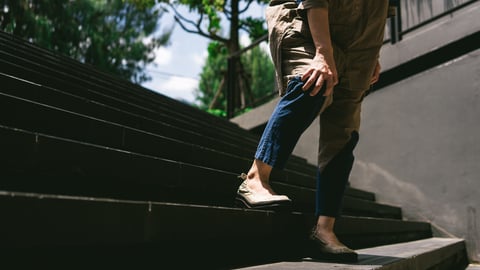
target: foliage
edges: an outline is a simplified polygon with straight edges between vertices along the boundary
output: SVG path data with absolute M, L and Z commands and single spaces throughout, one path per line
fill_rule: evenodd
M 165 45 L 168 41 L 170 32 L 166 32 L 154 38 L 147 38 L 157 30 L 159 21 L 164 11 L 148 5 L 140 6 L 119 0 L 0 0 L 0 29 L 26 39 L 41 46 L 71 57 L 82 62 L 96 66 L 100 69 L 120 76 L 138 83 L 144 82 L 149 79 L 143 70 L 146 65 L 154 60 L 153 50 L 160 45 Z
M 223 118 L 227 116 L 227 114 L 225 110 L 215 109 L 207 109 L 206 111 L 209 113 L 219 117 L 223 117 Z
M 221 43 L 215 42 L 210 42 L 208 49 L 208 57 L 200 75 L 200 79 L 199 88 L 195 94 L 197 100 L 200 108 L 205 110 L 217 108 L 225 108 L 226 102 L 225 93 L 224 89 L 220 89 L 221 91 L 214 108 L 210 108 L 215 95 L 219 89 L 223 76 L 227 68 L 227 53 L 226 49 Z M 269 54 L 257 46 L 243 54 L 241 58 L 243 69 L 243 73 L 245 80 L 249 85 L 250 92 L 247 98 L 251 98 L 251 102 L 247 105 L 251 106 L 255 105 L 257 100 L 270 95 L 274 92 L 274 68 L 271 60 Z
M 271 59 L 269 53 L 263 50 L 259 47 L 255 47 L 250 51 L 242 56 L 242 62 L 247 74 L 248 74 L 251 85 L 251 91 L 254 98 L 253 103 L 257 103 L 257 100 L 275 93 L 275 72 L 272 60 Z
M 263 18 L 255 18 L 251 16 L 243 16 L 248 10 L 252 3 L 263 4 L 267 4 L 270 0 L 232 0 L 228 1 L 224 0 L 124 0 L 134 4 L 140 7 L 144 7 L 153 6 L 160 3 L 166 4 L 173 10 L 176 20 L 184 30 L 191 33 L 198 34 L 210 39 L 224 43 L 230 49 L 227 43 L 234 43 L 239 41 L 234 37 L 237 37 L 240 30 L 247 32 L 250 38 L 254 40 L 266 34 Z M 196 19 L 188 18 L 178 11 L 179 6 L 187 7 L 188 10 L 199 15 Z M 224 18 L 231 24 L 228 28 L 230 37 L 221 36 L 222 22 Z
M 227 71 L 227 52 L 225 48 L 221 43 L 215 42 L 211 42 L 208 47 L 208 56 L 200 74 L 199 89 L 195 93 L 195 97 L 198 102 L 200 108 L 205 110 L 209 108 L 210 104 L 213 100 L 215 95 L 219 88 L 223 76 Z M 217 108 L 225 108 L 226 101 L 222 91 L 222 94 L 217 102 Z
M 252 3 L 267 4 L 270 0 L 148 0 L 126 0 L 141 6 L 164 3 L 173 11 L 176 21 L 184 31 L 202 36 L 211 40 L 208 58 L 201 75 L 199 90 L 196 94 L 196 98 L 200 103 L 201 109 L 226 109 L 226 100 L 222 92 L 218 92 L 222 81 L 226 79 L 228 56 L 240 51 L 239 37 L 241 32 L 245 33 L 253 40 L 266 37 L 267 32 L 263 16 L 257 18 L 246 15 Z M 235 97 L 233 106 L 242 110 L 251 105 L 255 101 L 245 102 L 245 98 L 262 97 L 267 93 L 272 93 L 274 76 L 272 63 L 267 54 L 262 52 L 258 47 L 241 56 L 235 64 L 237 71 L 236 78 L 232 78 L 235 82 L 235 89 L 231 89 Z M 186 7 L 190 12 L 198 14 L 196 18 L 182 14 L 178 11 L 180 6 Z M 217 99 L 216 92 L 220 94 Z M 224 81 L 224 87 L 228 83 Z

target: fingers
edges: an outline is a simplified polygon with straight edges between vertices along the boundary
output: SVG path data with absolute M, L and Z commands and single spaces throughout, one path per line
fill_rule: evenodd
M 304 81 L 304 84 L 302 88 L 303 91 L 306 91 L 312 87 L 314 87 L 309 94 L 310 96 L 314 96 L 318 94 L 322 88 L 323 85 L 326 84 L 326 90 L 322 95 L 327 96 L 332 94 L 334 86 L 338 83 L 337 75 L 331 72 L 323 73 L 317 70 L 310 69 L 302 75 L 302 81 Z
M 324 78 L 323 74 L 320 74 L 315 82 L 315 85 L 311 92 L 310 93 L 309 92 L 310 96 L 314 96 L 318 94 L 318 93 L 322 87 L 324 83 Z
M 371 85 L 377 82 L 378 82 L 380 75 L 381 67 L 378 61 L 377 61 L 374 72 L 371 79 L 370 83 Z
M 313 71 L 313 69 L 308 69 L 310 70 L 306 70 L 308 71 L 304 73 L 301 78 L 301 81 L 305 82 L 310 76 L 310 75 Z M 309 89 L 305 87 L 305 86 L 304 84 L 304 90 Z
M 302 88 L 303 91 L 307 91 L 316 81 L 319 75 L 318 71 L 317 71 L 313 69 L 309 69 L 308 71 L 304 73 L 301 79 L 304 83 L 303 87 Z
M 321 88 L 323 84 L 324 78 L 323 74 L 317 70 L 309 69 L 302 77 L 302 81 L 304 81 L 304 84 L 302 88 L 303 91 L 306 91 L 313 87 L 309 94 L 312 96 L 314 96 L 318 93 Z
M 370 83 L 371 85 L 376 83 L 379 79 L 379 73 L 375 72 L 372 77 Z

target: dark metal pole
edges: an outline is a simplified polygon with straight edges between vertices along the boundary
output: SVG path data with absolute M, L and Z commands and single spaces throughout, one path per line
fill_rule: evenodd
M 390 18 L 391 43 L 393 44 L 401 40 L 402 38 L 401 11 L 400 0 L 390 0 L 390 5 L 395 7 L 395 14 L 394 16 Z
M 401 41 L 403 36 L 402 19 L 402 14 L 401 10 L 400 0 L 396 0 L 397 4 L 397 12 L 396 17 L 398 33 L 398 41 Z
M 227 86 L 226 90 L 227 112 L 227 119 L 231 119 L 234 115 L 235 107 L 235 102 L 236 70 L 236 58 L 238 57 L 233 56 L 235 57 L 230 57 L 228 58 L 227 69 Z

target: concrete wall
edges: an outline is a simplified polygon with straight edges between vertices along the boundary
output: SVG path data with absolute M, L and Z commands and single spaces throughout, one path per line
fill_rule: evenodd
M 356 160 L 353 168 L 350 182 L 353 187 L 375 192 L 379 202 L 400 206 L 406 219 L 431 222 L 436 236 L 452 236 L 466 239 L 470 260 L 480 262 L 480 49 L 445 64 L 389 86 L 368 96 L 363 103 L 360 142 L 355 152 Z M 317 119 L 302 136 L 293 153 L 305 158 L 312 164 L 316 164 L 316 151 L 319 125 Z M 255 119 L 267 118 L 271 112 L 264 108 L 265 114 Z M 244 116 L 242 121 L 247 121 L 248 117 Z M 277 102 L 273 101 L 270 108 Z
M 379 201 L 403 207 L 406 218 L 429 221 L 438 229 L 438 233 L 444 233 L 467 239 L 470 258 L 479 261 L 480 257 L 480 75 L 480 49 L 458 59 L 390 86 L 372 94 L 364 101 L 362 115 L 361 140 L 355 153 L 356 157 L 351 179 L 352 186 L 375 192 Z
M 431 222 L 437 235 L 449 235 L 467 239 L 469 258 L 474 261 L 480 261 L 480 172 L 480 49 L 447 63 L 385 88 L 368 96 L 363 103 L 361 137 L 359 145 L 355 153 L 356 157 L 351 179 L 352 186 L 375 192 L 379 201 L 400 206 L 406 218 Z M 399 43 L 382 47 L 381 56 L 383 70 L 387 70 L 437 48 L 480 30 L 480 1 L 430 25 L 409 34 Z

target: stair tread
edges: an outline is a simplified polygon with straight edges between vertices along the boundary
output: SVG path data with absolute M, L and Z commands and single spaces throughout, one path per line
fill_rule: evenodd
M 37 105 L 36 111 L 42 106 L 51 110 L 55 109 L 89 117 L 110 122 L 156 134 L 173 137 L 217 150 L 234 152 L 244 156 L 251 157 L 258 141 L 257 136 L 249 133 L 239 127 L 232 127 L 226 128 L 222 125 L 207 125 L 205 119 L 199 114 L 195 117 L 191 117 L 187 123 L 182 120 L 176 121 L 167 113 L 160 114 L 153 111 L 143 112 L 136 109 L 128 110 L 121 106 L 113 106 L 117 103 L 105 104 L 100 101 L 89 100 L 86 90 L 78 93 L 66 93 L 65 89 L 59 90 L 52 87 L 48 87 L 29 82 L 0 72 L 0 78 L 4 86 L 1 91 L 6 94 L 4 98 L 26 100 L 31 102 L 30 106 Z M 286 168 L 293 168 L 299 171 L 305 171 L 314 174 L 316 170 L 315 166 L 307 163 L 303 158 L 292 156 Z M 167 98 L 160 96 L 156 98 L 162 100 Z M 170 120 L 164 119 L 167 116 Z M 207 133 L 215 135 L 206 135 Z
M 173 130 L 178 136 L 174 136 L 170 133 L 165 134 L 165 128 L 151 132 L 121 124 L 115 123 L 85 115 L 19 98 L 0 93 L 0 111 L 7 115 L 0 124 L 26 130 L 95 144 L 165 158 L 211 167 L 224 170 L 238 170 L 250 166 L 254 149 L 245 145 L 238 145 L 225 142 L 225 148 L 211 147 L 220 143 L 218 138 L 211 138 L 191 131 Z M 179 136 L 188 131 L 188 137 Z M 297 174 L 295 171 L 290 174 Z
M 294 212 L 279 212 L 241 209 L 235 208 L 148 201 L 122 200 L 106 198 L 0 191 L 0 212 L 2 216 L 0 231 L 7 232 L 0 243 L 0 250 L 8 248 L 8 253 L 17 256 L 39 255 L 64 254 L 71 257 L 88 250 L 98 253 L 101 259 L 117 263 L 129 258 L 138 262 L 139 258 L 161 262 L 163 266 L 170 265 L 174 268 L 183 263 L 206 269 L 214 269 L 218 266 L 222 269 L 275 261 L 292 257 L 302 258 L 300 248 L 314 221 L 313 215 Z M 358 217 L 342 217 L 337 220 L 336 234 L 341 238 L 357 239 L 350 246 L 369 247 L 387 243 L 402 242 L 432 237 L 429 223 L 420 222 Z M 386 234 L 397 235 L 394 239 L 383 239 Z M 253 246 L 251 239 L 262 239 Z M 107 257 L 105 251 L 111 252 L 112 257 Z
M 72 244 L 101 243 L 107 241 L 141 242 L 174 239 L 212 239 L 224 237 L 234 239 L 246 237 L 245 240 L 251 239 L 252 235 L 292 235 L 297 238 L 296 231 L 309 231 L 314 221 L 313 215 L 296 212 L 281 212 L 241 209 L 237 208 L 161 202 L 113 199 L 109 198 L 45 194 L 4 191 L 0 191 L 0 209 L 2 213 L 1 230 L 13 232 L 4 237 L 0 245 L 20 245 L 40 243 Z M 336 230 L 339 237 L 364 235 L 370 238 L 386 233 L 421 232 L 427 232 L 430 228 L 428 223 L 421 222 L 345 216 L 338 219 Z M 83 238 L 78 235 L 92 233 L 92 237 Z M 191 218 L 186 222 L 186 216 Z M 123 238 L 122 233 L 127 233 Z M 128 234 L 125 230 L 131 230 Z
M 385 269 L 427 269 L 440 263 L 446 258 L 460 252 L 465 252 L 465 244 L 463 239 L 451 238 L 440 238 L 432 237 L 432 238 L 396 244 L 387 245 L 364 249 L 356 250 L 359 254 L 359 261 L 356 263 L 345 264 L 314 261 L 307 257 L 303 261 L 295 262 L 281 262 L 270 264 L 250 267 L 238 268 L 236 269 L 250 270 L 263 269 L 267 270 L 308 269 L 328 270 L 333 269 L 358 270 Z
M 174 202 L 182 201 L 186 202 L 228 206 L 232 205 L 234 196 L 240 182 L 235 172 L 223 170 L 167 159 L 101 146 L 4 127 L 0 125 L 0 135 L 7 143 L 0 154 L 0 160 L 4 160 L 4 164 L 9 164 L 3 173 L 5 179 L 0 186 L 10 190 L 37 192 L 50 192 L 62 194 L 96 196 L 103 194 L 109 196 L 116 196 L 123 198 L 152 200 L 157 199 Z M 346 195 L 344 204 L 344 208 L 348 210 L 347 214 L 356 214 L 366 216 L 394 218 L 401 218 L 401 210 L 397 207 L 385 205 L 352 197 Z M 277 182 L 273 185 L 281 192 L 288 194 L 294 201 L 294 210 L 313 213 L 315 190 Z M 11 180 L 6 177 L 11 168 L 25 171 L 23 178 L 33 174 L 44 174 L 42 181 L 31 181 L 20 178 Z M 134 181 L 135 185 L 130 187 L 130 183 Z M 17 148 L 21 144 L 26 148 Z M 24 157 L 31 157 L 27 162 Z M 67 177 L 70 181 L 63 181 Z

